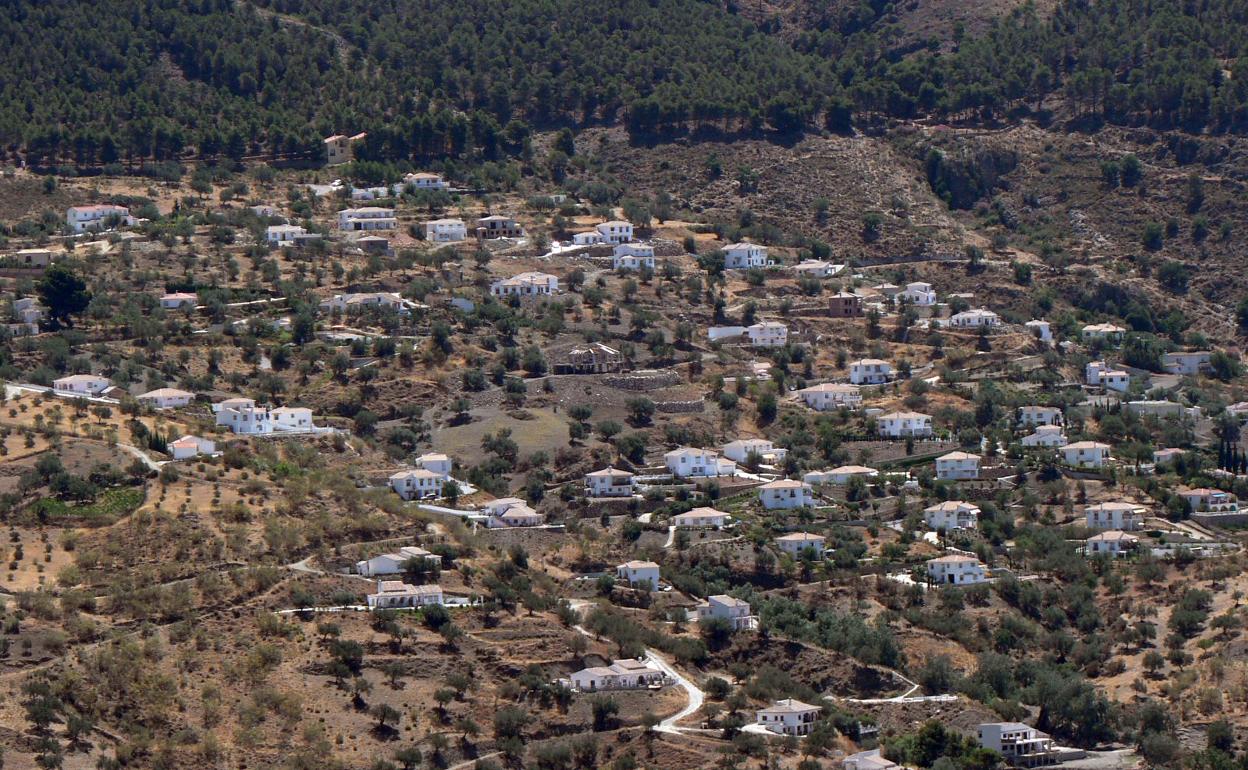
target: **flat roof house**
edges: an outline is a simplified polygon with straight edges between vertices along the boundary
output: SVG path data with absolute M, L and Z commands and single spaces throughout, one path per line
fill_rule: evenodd
M 978 737 L 982 747 L 998 753 L 1011 765 L 1017 767 L 1032 767 L 1054 763 L 1057 756 L 1052 739 L 1048 735 L 1022 723 L 1012 722 L 979 724 Z
M 855 385 L 873 385 L 884 384 L 893 379 L 894 374 L 890 363 L 879 359 L 864 359 L 850 363 L 850 382 Z
M 613 220 L 598 224 L 595 228 L 600 235 L 603 242 L 610 245 L 631 242 L 634 237 L 633 233 L 634 229 L 632 224 L 625 221 Z
M 752 454 L 758 456 L 762 462 L 773 465 L 784 462 L 788 450 L 782 447 L 776 447 L 771 440 L 759 438 L 752 439 L 739 439 L 725 444 L 722 448 L 723 455 L 732 460 L 739 463 L 745 463 Z
M 525 232 L 514 218 L 501 215 L 492 215 L 479 218 L 476 222 L 476 228 L 477 237 L 481 239 L 516 238 L 524 237 Z
M 1050 406 L 1031 405 L 1019 407 L 1018 412 L 1018 424 L 1023 427 L 1054 426 L 1059 426 L 1063 424 L 1063 412 L 1061 408 Z
M 747 242 L 738 242 L 723 247 L 725 269 L 745 269 L 766 267 L 767 263 L 767 247 Z
M 664 453 L 665 465 L 670 473 L 677 478 L 704 477 L 713 477 L 736 474 L 736 465 L 732 461 L 720 458 L 716 451 L 699 448 L 684 447 Z
M 615 246 L 613 252 L 613 270 L 639 270 L 646 268 L 653 270 L 655 266 L 655 254 L 654 247 L 648 244 L 634 243 L 623 243 Z
M 459 242 L 465 240 L 467 236 L 466 226 L 463 220 L 451 218 L 443 218 L 425 222 L 425 240 L 434 243 L 446 243 Z
M 397 222 L 394 209 L 381 207 L 360 207 L 344 209 L 338 212 L 338 221 L 339 229 L 345 231 L 367 231 L 394 230 Z
M 90 231 L 98 231 L 113 229 L 117 226 L 133 226 L 139 221 L 131 215 L 129 209 L 125 206 L 105 204 L 90 205 L 69 207 L 66 211 L 66 224 L 75 234 L 79 234 Z

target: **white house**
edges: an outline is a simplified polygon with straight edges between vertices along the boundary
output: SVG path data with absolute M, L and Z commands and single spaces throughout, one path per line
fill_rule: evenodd
M 1109 530 L 1095 535 L 1086 539 L 1085 544 L 1085 552 L 1089 555 L 1097 555 L 1104 554 L 1114 557 L 1126 554 L 1138 546 L 1139 538 L 1118 530 Z
M 596 225 L 595 229 L 601 236 L 603 244 L 615 245 L 629 242 L 634 239 L 633 231 L 634 229 L 631 223 L 624 221 L 613 220 Z
M 14 300 L 12 304 L 13 317 L 21 324 L 37 324 L 46 318 L 46 309 L 39 302 L 37 298 L 25 297 Z
M 1052 448 L 1063 446 L 1069 442 L 1060 425 L 1043 425 L 1036 428 L 1034 432 L 1019 439 L 1022 446 L 1030 448 L 1039 447 L 1048 447 Z
M 366 231 L 393 230 L 396 226 L 395 210 L 391 208 L 369 206 L 371 207 L 348 208 L 338 212 L 338 225 L 340 230 L 347 231 Z
M 853 410 L 859 408 L 862 404 L 861 388 L 857 385 L 837 383 L 823 383 L 796 391 L 797 395 L 809 407 L 817 411 L 827 411 L 833 409 L 845 408 Z
M 367 595 L 367 604 L 370 610 L 379 609 L 415 609 L 433 605 L 443 605 L 443 593 L 438 585 L 423 585 L 415 586 L 399 581 L 378 581 L 376 593 Z
M 861 478 L 869 483 L 879 477 L 879 470 L 865 466 L 847 465 L 824 471 L 813 471 L 805 473 L 802 479 L 809 484 L 823 484 L 846 485 L 854 478 Z
M 1144 506 L 1126 502 L 1106 502 L 1090 505 L 1085 508 L 1085 517 L 1086 525 L 1089 529 L 1104 530 L 1135 531 L 1140 528 L 1147 510 Z
M 490 288 L 491 294 L 497 297 L 551 295 L 559 292 L 559 280 L 556 276 L 545 273 L 531 271 L 494 282 Z
M 798 277 L 823 278 L 828 278 L 833 277 L 841 272 L 845 269 L 846 265 L 842 264 L 834 264 L 829 262 L 818 260 L 808 259 L 800 262 L 792 268 Z
M 897 295 L 898 301 L 905 301 L 916 306 L 931 306 L 937 304 L 937 293 L 929 282 L 913 282 L 907 284 L 904 290 L 900 291 Z
M 1153 462 L 1155 466 L 1160 467 L 1174 464 L 1177 459 L 1187 453 L 1183 449 L 1170 447 L 1156 450 L 1153 453 Z
M 611 665 L 591 667 L 572 673 L 567 681 L 572 689 L 582 692 L 591 692 L 609 690 L 639 689 L 664 684 L 667 680 L 667 675 L 662 671 L 653 667 L 641 660 L 633 659 L 615 660 Z
M 697 606 L 696 610 L 699 622 L 705 622 L 709 620 L 718 619 L 726 621 L 734 631 L 749 630 L 756 628 L 758 621 L 757 616 L 752 615 L 749 602 L 726 595 L 712 595 Z
M 746 242 L 741 242 L 727 245 L 723 248 L 725 269 L 744 269 L 765 267 L 767 263 L 767 248 L 759 245 Z
M 995 312 L 984 309 L 972 309 L 955 314 L 950 317 L 949 326 L 956 328 L 993 328 L 1001 326 L 1001 319 Z
M 409 300 L 394 292 L 362 292 L 337 294 L 320 302 L 319 306 L 320 312 L 333 313 L 331 312 L 348 313 L 360 312 L 367 308 L 387 308 L 395 310 L 401 315 L 409 315 L 411 311 L 423 306 L 418 303 Z
M 1126 330 L 1122 327 L 1113 324 L 1105 323 L 1095 324 L 1085 325 L 1082 330 L 1082 338 L 1085 342 L 1096 341 L 1098 340 L 1113 343 L 1121 342 Z
M 287 224 L 281 224 L 277 225 L 271 225 L 266 228 L 266 240 L 270 245 L 285 246 L 292 244 L 295 240 L 297 236 L 302 236 L 307 234 L 306 229 L 300 226 Z
M 270 414 L 274 431 L 308 431 L 314 429 L 312 412 L 309 408 L 297 407 L 278 407 L 270 409 Z
M 1018 409 L 1018 423 L 1021 427 L 1054 426 L 1059 426 L 1063 424 L 1063 413 L 1061 408 L 1049 406 L 1023 406 Z
M 398 471 L 389 477 L 390 486 L 404 500 L 436 498 L 441 496 L 446 478 L 439 473 L 421 468 Z
M 758 710 L 756 714 L 756 724 L 773 733 L 790 736 L 804 736 L 809 734 L 813 726 L 818 720 L 821 708 L 790 698 L 776 701 L 773 706 Z
M 977 455 L 961 451 L 954 451 L 938 457 L 935 464 L 937 478 L 943 480 L 962 480 L 977 479 L 979 475 L 981 458 Z
M 798 532 L 776 537 L 775 541 L 780 550 L 796 558 L 809 551 L 813 553 L 815 559 L 823 558 L 825 551 L 826 538 L 812 533 Z
M 488 526 L 492 528 L 515 527 L 530 527 L 542 525 L 545 520 L 544 516 L 533 509 L 523 500 L 516 498 L 501 498 L 489 502 L 482 506 L 481 510 L 489 515 Z
M 1177 418 L 1189 417 L 1193 419 L 1199 419 L 1202 411 L 1198 405 L 1189 407 L 1177 402 L 1165 400 L 1133 400 L 1122 404 L 1124 413 L 1140 416 L 1150 416 L 1160 418 L 1172 417 Z
M 1167 372 L 1184 375 L 1195 375 L 1209 368 L 1212 354 L 1208 351 L 1194 351 L 1192 352 L 1181 352 L 1163 353 L 1162 358 L 1162 366 Z
M 447 189 L 449 185 L 441 174 L 429 172 L 416 172 L 405 175 L 403 179 L 403 183 L 412 187 L 417 190 L 442 190 Z
M 813 505 L 815 501 L 813 489 L 810 485 L 804 482 L 790 479 L 780 479 L 763 485 L 758 488 L 760 501 L 764 508 L 769 510 L 778 509 L 790 509 Z
M 979 724 L 978 735 L 981 747 L 994 751 L 1001 755 L 1007 764 L 1017 767 L 1031 767 L 1054 763 L 1058 757 L 1052 739 L 1046 734 L 1024 724 L 1016 722 Z
M 184 308 L 189 309 L 194 309 L 198 300 L 196 293 L 178 292 L 174 293 L 167 293 L 160 298 L 161 307 L 167 310 L 175 310 Z
M 167 409 L 184 407 L 188 405 L 194 397 L 193 393 L 173 388 L 161 388 L 138 395 L 136 399 L 140 404 L 157 409 Z
M 739 463 L 745 463 L 753 453 L 757 455 L 763 463 L 774 465 L 784 462 L 788 450 L 782 447 L 776 447 L 773 442 L 767 439 L 757 438 L 753 439 L 740 439 L 725 444 L 722 448 L 723 455 L 729 459 Z
M 855 385 L 875 385 L 887 383 L 893 378 L 894 374 L 890 362 L 877 359 L 863 359 L 851 363 L 849 368 L 850 374 L 850 382 Z
M 588 246 L 602 244 L 604 241 L 603 235 L 597 230 L 574 233 L 572 237 L 572 244 L 575 246 Z
M 216 417 L 216 425 L 227 427 L 235 434 L 248 435 L 260 435 L 269 434 L 274 430 L 268 407 L 257 405 L 254 400 L 245 398 L 231 398 L 211 405 Z
M 949 500 L 924 508 L 924 520 L 928 526 L 937 531 L 942 530 L 949 531 L 957 529 L 973 530 L 977 527 L 980 510 L 977 506 L 967 502 Z
M 615 246 L 613 252 L 613 270 L 639 270 L 646 268 L 653 270 L 655 266 L 655 254 L 653 245 L 638 243 L 623 243 Z
M 648 590 L 655 590 L 659 587 L 660 575 L 660 566 L 652 561 L 633 560 L 617 566 L 616 571 L 617 578 L 625 581 L 631 586 Z
M 443 218 L 425 222 L 425 240 L 434 243 L 446 243 L 459 242 L 465 240 L 467 236 L 466 226 L 463 220 L 452 218 Z
M 1130 387 L 1130 376 L 1128 372 L 1121 370 L 1106 370 L 1100 373 L 1099 380 L 1099 384 L 1107 390 L 1122 393 L 1128 391 Z
M 732 461 L 720 457 L 716 451 L 699 448 L 684 447 L 664 453 L 664 463 L 672 475 L 679 478 L 700 477 L 714 477 L 735 474 L 736 466 Z
M 1193 513 L 1237 513 L 1239 509 L 1236 496 L 1230 493 L 1215 489 L 1205 488 L 1197 488 L 1188 490 L 1182 490 L 1178 493 L 1188 504 Z
M 1046 320 L 1035 319 L 1026 322 L 1024 326 L 1038 339 L 1045 342 L 1051 342 L 1053 338 L 1052 335 L 1050 322 Z
M 76 235 L 89 231 L 97 231 L 109 229 L 116 225 L 133 226 L 139 221 L 131 215 L 129 210 L 126 206 L 103 204 L 69 207 L 66 212 L 66 224 Z
M 355 567 L 357 573 L 363 576 L 392 575 L 402 573 L 407 562 L 411 560 L 423 560 L 427 566 L 440 567 L 442 563 L 442 557 L 415 546 L 404 546 L 395 552 L 384 554 L 365 560 L 357 561 Z
M 709 507 L 698 507 L 672 517 L 671 521 L 673 526 L 683 529 L 719 529 L 725 526 L 728 520 L 728 514 Z
M 1067 465 L 1085 468 L 1102 468 L 1110 457 L 1111 447 L 1107 444 L 1093 441 L 1081 441 L 1064 445 L 1060 450 Z
M 171 457 L 175 460 L 185 460 L 201 455 L 210 455 L 215 453 L 216 449 L 213 441 L 193 435 L 185 435 L 175 441 L 169 442 L 167 446 Z
M 362 132 L 351 136 L 336 134 L 323 139 L 323 145 L 325 150 L 326 164 L 330 166 L 351 162 L 354 158 L 354 146 L 364 140 L 368 134 Z
M 56 394 L 91 396 L 98 395 L 111 386 L 111 381 L 107 378 L 86 374 L 75 374 L 53 380 L 53 389 Z
M 899 767 L 896 763 L 883 757 L 879 748 L 859 752 L 846 756 L 841 763 L 841 770 L 892 770 Z
M 608 466 L 607 468 L 585 474 L 585 482 L 586 494 L 591 497 L 626 497 L 634 495 L 635 485 L 635 477 L 633 473 Z
M 927 572 L 933 583 L 942 584 L 968 585 L 982 583 L 988 580 L 984 565 L 975 557 L 959 554 L 951 554 L 926 561 Z
M 417 467 L 438 474 L 444 479 L 449 479 L 453 471 L 453 461 L 449 456 L 443 453 L 432 453 L 426 453 L 416 458 L 414 462 Z
M 750 344 L 756 347 L 782 347 L 787 343 L 788 331 L 786 324 L 775 321 L 766 321 L 751 325 L 745 328 L 745 334 Z
M 932 435 L 932 416 L 925 414 L 906 411 L 899 411 L 882 415 L 877 418 L 877 429 L 879 434 L 891 438 L 918 437 L 927 437 Z

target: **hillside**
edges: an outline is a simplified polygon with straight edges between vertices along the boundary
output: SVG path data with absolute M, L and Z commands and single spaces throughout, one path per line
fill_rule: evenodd
M 463 157 L 480 160 L 522 153 L 531 129 L 626 123 L 634 138 L 650 139 L 693 131 L 735 135 L 884 126 L 888 120 L 926 118 L 982 124 L 1029 115 L 1093 126 L 1103 122 L 1190 131 L 1242 131 L 1248 118 L 1248 88 L 1237 74 L 1247 34 L 1243 0 L 1220 0 L 1199 6 L 1170 1 L 1145 6 L 1123 0 L 1094 4 L 1066 2 L 1053 9 L 1025 6 L 997 19 L 993 13 L 966 14 L 959 4 L 786 6 L 782 14 L 750 13 L 692 0 L 617 3 L 539 0 L 456 3 L 298 0 L 119 2 L 105 6 L 80 0 L 51 4 L 23 0 L 0 10 L 3 82 L 0 142 L 34 162 L 83 166 L 194 154 L 316 156 L 318 137 L 334 131 L 370 131 L 364 157 L 388 161 Z

